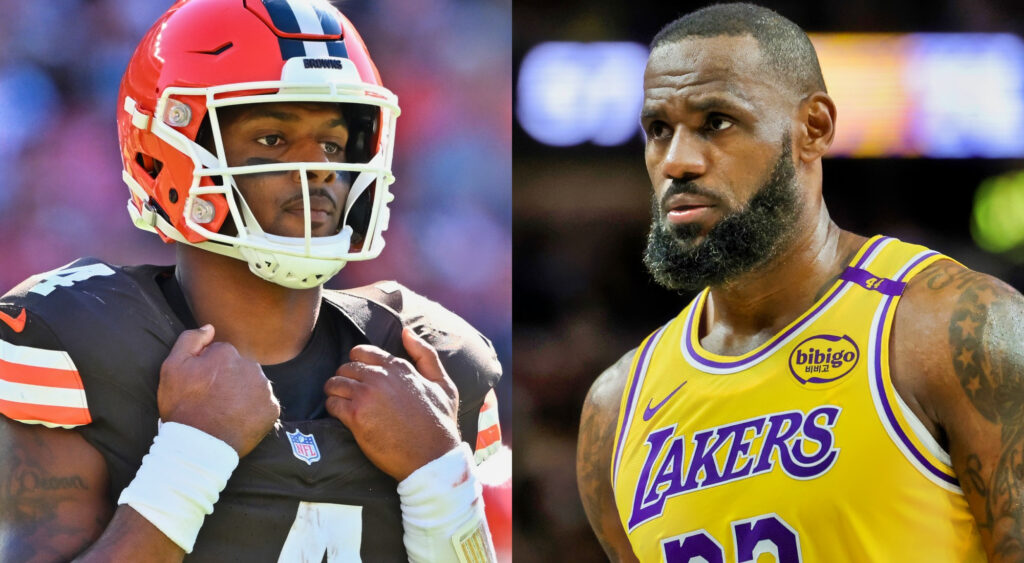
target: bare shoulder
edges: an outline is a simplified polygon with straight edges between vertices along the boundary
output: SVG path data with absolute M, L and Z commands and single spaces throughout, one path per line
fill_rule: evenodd
M 635 349 L 624 355 L 615 363 L 598 376 L 590 388 L 583 407 L 577 451 L 578 468 L 587 470 L 579 474 L 581 492 L 585 494 L 584 485 L 604 480 L 608 481 L 615 429 L 622 395 L 628 379 L 628 373 L 632 358 L 635 353 Z
M 51 428 L 14 422 L 0 415 L 0 502 L 0 561 L 32 561 L 37 562 L 70 560 L 99 537 L 114 511 L 108 496 L 108 478 L 105 463 L 98 451 L 85 441 L 77 431 Z
M 590 388 L 586 399 L 585 408 L 599 409 L 606 414 L 610 410 L 611 418 L 617 418 L 619 406 L 624 389 L 628 380 L 629 370 L 636 348 L 626 353 L 621 358 L 599 375 Z
M 999 380 L 1007 374 L 987 373 L 986 367 L 997 367 L 1000 361 L 1020 362 L 1021 349 L 1024 344 L 1024 297 L 1012 287 L 992 276 L 974 271 L 949 260 L 942 260 L 930 266 L 910 282 L 895 315 L 894 346 L 898 363 L 916 367 L 915 371 L 928 376 L 917 387 L 953 386 L 961 389 L 980 412 L 991 421 L 997 421 L 994 392 L 1004 381 Z
M 973 271 L 947 260 L 931 265 L 909 285 L 897 313 L 894 334 L 893 383 L 909 382 L 913 399 L 940 432 L 977 525 L 990 560 L 1021 560 L 1024 556 L 1024 446 L 1024 296 L 997 278 Z
M 610 475 L 615 432 L 622 394 L 628 379 L 629 368 L 636 350 L 627 353 L 598 377 L 592 385 L 583 407 L 577 451 L 577 479 L 582 501 L 589 520 L 602 546 L 613 561 L 634 561 L 635 557 L 616 510 Z

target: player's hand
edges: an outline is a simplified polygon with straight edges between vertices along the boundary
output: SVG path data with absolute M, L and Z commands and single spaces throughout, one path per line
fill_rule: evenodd
M 400 481 L 420 467 L 444 454 L 460 443 L 457 425 L 458 391 L 441 364 L 434 349 L 410 330 L 405 328 L 402 336 L 404 346 L 414 364 L 391 355 L 376 346 L 362 345 L 354 347 L 350 354 L 351 362 L 342 365 L 323 387 L 327 395 L 326 408 L 352 431 L 361 449 L 375 466 Z
M 176 422 L 194 427 L 222 440 L 235 449 L 241 458 L 249 453 L 268 433 L 280 415 L 280 405 L 258 363 L 242 357 L 230 343 L 213 342 L 214 329 L 211 324 L 201 328 L 182 332 L 161 368 L 157 397 L 161 419 L 166 422 Z

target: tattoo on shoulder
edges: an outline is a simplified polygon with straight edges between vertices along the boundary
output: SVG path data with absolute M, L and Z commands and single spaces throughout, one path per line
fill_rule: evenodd
M 995 552 L 1004 556 L 1024 554 L 1024 464 L 1024 317 L 1024 298 L 1004 284 L 986 276 L 958 268 L 956 272 L 949 270 L 937 272 L 929 278 L 929 287 L 940 288 L 956 285 L 961 292 L 949 322 L 948 334 L 954 370 L 964 391 L 975 409 L 987 420 L 1001 428 L 1001 451 L 995 467 L 984 468 L 982 459 L 974 452 L 966 457 L 966 474 L 960 477 L 965 494 L 985 497 L 985 517 L 978 522 L 980 528 L 996 535 Z
M 1006 286 L 975 273 L 975 277 L 966 284 L 955 306 L 948 329 L 954 368 L 962 386 L 972 403 L 985 418 L 994 423 L 1017 422 L 1024 421 L 1024 396 L 1019 392 L 1024 391 L 1024 379 L 1018 371 L 1020 351 L 1013 351 L 1014 332 L 1019 332 L 1021 328 L 1013 326 L 1021 321 L 1014 312 L 1024 309 L 1021 296 Z
M 945 261 L 930 270 L 928 274 L 925 278 L 925 282 L 928 288 L 934 290 L 943 289 L 952 286 L 961 291 L 970 284 L 979 280 L 984 279 L 984 275 L 951 262 Z

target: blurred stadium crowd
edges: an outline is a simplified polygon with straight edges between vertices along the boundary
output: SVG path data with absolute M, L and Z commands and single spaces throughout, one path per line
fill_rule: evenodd
M 584 144 L 565 148 L 540 145 L 517 123 L 513 129 L 515 164 L 514 192 L 515 412 L 517 435 L 514 475 L 515 553 L 517 561 L 558 562 L 570 554 L 573 561 L 603 561 L 604 557 L 586 521 L 578 496 L 574 468 L 577 431 L 582 402 L 594 378 L 651 332 L 677 314 L 692 296 L 669 293 L 651 282 L 641 263 L 650 210 L 649 187 L 639 133 L 627 144 L 611 147 Z M 883 233 L 938 249 L 983 272 L 991 273 L 1024 290 L 1024 251 L 994 255 L 980 250 L 971 237 L 971 212 L 976 190 L 987 178 L 1019 174 L 1024 168 L 1022 159 L 827 158 L 824 167 L 824 196 L 834 220 L 842 227 L 866 235 Z M 759 3 L 775 9 L 811 32 L 1010 32 L 1020 36 L 1024 30 L 1024 7 L 1008 0 L 967 0 L 888 2 L 768 0 Z M 544 41 L 631 41 L 646 45 L 662 24 L 711 2 L 638 0 L 609 2 L 518 0 L 514 2 L 513 79 L 519 89 L 519 65 L 530 48 Z M 840 105 L 837 128 L 846 127 L 859 111 Z M 1017 85 L 1017 95 L 1024 98 L 1024 83 Z
M 331 286 L 350 287 L 382 279 L 395 279 L 456 311 L 494 341 L 508 374 L 499 391 L 503 418 L 508 420 L 511 379 L 511 177 L 510 0 L 424 0 L 414 3 L 398 0 L 334 2 L 360 30 L 388 88 L 397 94 L 402 111 L 397 128 L 391 225 L 384 254 L 375 261 L 349 264 Z M 120 77 L 140 37 L 173 2 L 169 0 L 50 0 L 43 2 L 0 0 L 0 205 L 0 292 L 5 292 L 27 276 L 56 268 L 80 256 L 97 256 L 114 263 L 172 263 L 173 248 L 131 226 L 125 207 L 129 193 L 121 180 L 115 114 Z

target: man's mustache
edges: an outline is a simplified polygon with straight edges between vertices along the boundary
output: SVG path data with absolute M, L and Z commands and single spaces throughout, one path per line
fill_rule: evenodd
M 721 197 L 717 194 L 701 187 L 692 181 L 685 181 L 674 179 L 660 201 L 661 207 L 663 210 L 667 204 L 667 200 L 675 195 L 684 194 L 694 195 L 704 197 L 712 201 L 717 202 L 721 202 Z

